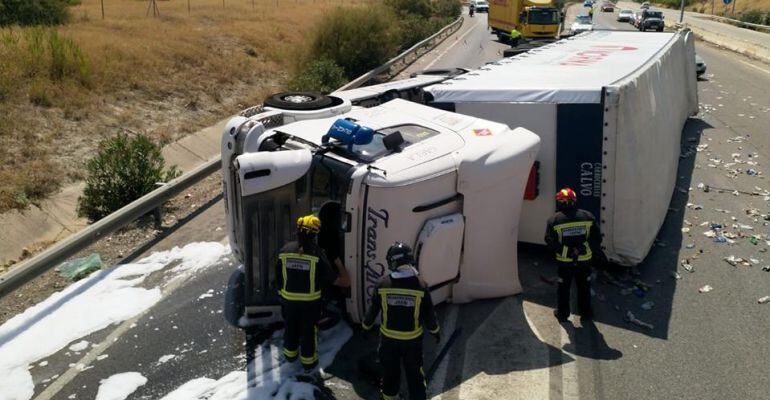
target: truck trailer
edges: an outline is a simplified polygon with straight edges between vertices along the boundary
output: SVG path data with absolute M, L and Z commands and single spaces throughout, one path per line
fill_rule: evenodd
M 263 107 L 250 108 L 227 123 L 222 142 L 222 166 L 229 237 L 234 256 L 242 265 L 228 286 L 236 287 L 234 321 L 243 313 L 261 323 L 281 319 L 273 285 L 276 251 L 293 236 L 295 218 L 311 212 L 321 214 L 326 205 L 339 210 L 338 232 L 342 258 L 353 285 L 345 306 L 352 321 L 360 322 L 377 279 L 386 273 L 385 252 L 396 239 L 416 248 L 419 270 L 429 284 L 434 301 L 466 302 L 475 299 L 519 294 L 515 241 L 543 244 L 547 218 L 555 211 L 554 193 L 565 185 L 580 193 L 579 206 L 594 213 L 602 228 L 604 253 L 615 263 L 634 266 L 645 258 L 663 222 L 676 180 L 682 128 L 689 116 L 698 112 L 693 37 L 689 31 L 670 33 L 609 32 L 595 31 L 556 42 L 472 71 L 458 70 L 431 71 L 408 79 L 333 93 L 329 96 L 306 93 L 285 93 L 270 97 Z M 374 132 L 371 142 L 332 139 L 334 130 Z

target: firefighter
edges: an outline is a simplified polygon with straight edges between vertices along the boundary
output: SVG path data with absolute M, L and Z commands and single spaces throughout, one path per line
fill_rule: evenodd
M 554 253 L 558 266 L 557 308 L 554 313 L 559 322 L 566 322 L 570 314 L 570 292 L 573 279 L 577 287 L 578 308 L 582 319 L 587 320 L 593 317 L 590 301 L 590 289 L 591 263 L 593 258 L 601 255 L 601 236 L 594 216 L 590 212 L 577 208 L 577 195 L 571 188 L 563 188 L 556 195 L 557 212 L 548 221 L 546 231 L 545 242 Z
M 590 9 L 589 7 L 588 15 L 589 13 L 589 17 L 592 21 L 593 18 L 594 10 L 592 6 Z
M 287 361 L 292 362 L 299 358 L 306 373 L 313 373 L 318 361 L 317 344 L 317 322 L 321 313 L 322 304 L 321 297 L 323 288 L 336 280 L 336 276 L 326 256 L 316 243 L 316 236 L 320 230 L 321 224 L 319 218 L 309 215 L 297 219 L 297 241 L 287 243 L 279 252 L 277 264 L 277 285 L 281 299 L 282 313 L 285 325 L 283 340 L 283 353 Z
M 386 261 L 391 272 L 380 280 L 372 297 L 371 305 L 362 325 L 365 330 L 371 329 L 379 313 L 382 312 L 382 322 L 380 329 L 379 359 L 383 369 L 381 388 L 382 400 L 398 399 L 400 386 L 401 365 L 404 366 L 410 400 L 419 400 L 426 399 L 426 385 L 423 367 L 422 338 L 425 328 L 435 339 L 437 343 L 440 339 L 439 326 L 427 286 L 413 266 L 412 249 L 404 243 L 396 242 L 387 252 Z
M 516 28 L 513 28 L 510 34 L 512 48 L 518 46 L 520 40 L 521 34 Z

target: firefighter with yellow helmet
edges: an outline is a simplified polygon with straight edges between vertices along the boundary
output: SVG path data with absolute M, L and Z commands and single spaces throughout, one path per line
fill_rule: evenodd
M 577 195 L 571 188 L 563 188 L 556 195 L 557 212 L 548 221 L 546 231 L 545 241 L 550 250 L 554 252 L 558 267 L 557 309 L 553 312 L 560 322 L 566 322 L 570 314 L 570 293 L 572 281 L 575 281 L 577 291 L 578 309 L 582 319 L 591 319 L 593 315 L 590 300 L 590 287 L 591 265 L 593 259 L 601 254 L 601 236 L 598 225 L 593 214 L 585 210 L 577 208 Z
M 299 358 L 306 373 L 312 373 L 318 362 L 317 343 L 317 322 L 322 310 L 322 289 L 336 280 L 337 276 L 324 253 L 316 243 L 316 237 L 321 227 L 321 220 L 312 214 L 297 219 L 297 241 L 289 242 L 280 250 L 276 267 L 277 286 L 281 298 L 282 314 L 285 325 L 283 340 L 283 354 L 287 361 L 292 362 Z

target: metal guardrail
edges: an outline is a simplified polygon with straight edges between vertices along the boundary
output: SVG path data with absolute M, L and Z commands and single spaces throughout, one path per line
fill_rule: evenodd
M 766 25 L 750 23 L 744 22 L 739 20 L 713 15 L 703 15 L 702 17 L 716 21 L 721 22 L 740 27 L 744 27 L 755 30 L 770 33 L 770 26 Z
M 387 75 L 386 80 L 391 78 L 401 72 L 418 58 L 434 48 L 440 43 L 460 28 L 464 20 L 461 15 L 458 19 L 443 28 L 438 32 L 411 47 L 395 57 L 378 67 L 357 78 L 337 90 L 346 90 L 362 86 L 366 83 L 375 78 L 381 77 L 383 74 Z
M 169 182 L 80 231 L 73 234 L 29 259 L 22 262 L 0 277 L 0 298 L 64 261 L 101 238 L 123 227 L 158 208 L 165 202 L 218 170 L 222 159 L 218 157 Z M 464 18 L 460 18 L 437 33 L 408 49 L 379 67 L 348 83 L 338 90 L 350 89 L 360 86 L 394 66 L 403 65 L 394 75 L 403 70 L 417 58 L 423 55 L 460 27 Z M 255 106 L 243 111 L 252 115 L 261 110 L 261 106 Z M 406 59 L 412 57 L 411 61 Z
M 177 178 L 136 200 L 86 228 L 73 234 L 62 241 L 48 248 L 42 252 L 27 260 L 0 277 L 0 297 L 4 296 L 33 278 L 57 265 L 99 239 L 113 232 L 158 208 L 165 202 L 219 169 L 220 165 L 220 159 L 214 159 Z

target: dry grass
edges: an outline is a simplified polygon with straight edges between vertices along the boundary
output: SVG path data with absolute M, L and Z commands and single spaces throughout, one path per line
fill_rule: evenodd
M 208 125 L 245 106 L 261 101 L 265 94 L 280 89 L 297 48 L 304 46 L 304 40 L 323 13 L 336 7 L 361 5 L 365 0 L 223 0 L 204 0 L 190 0 L 191 12 L 187 0 L 157 0 L 160 18 L 146 17 L 148 0 L 105 0 L 106 19 L 101 19 L 100 0 L 83 0 L 81 5 L 72 8 L 73 22 L 52 32 L 35 28 L 0 29 L 0 130 L 0 212 L 44 198 L 60 185 L 81 178 L 82 165 L 102 138 L 122 132 L 144 132 L 161 141 L 170 141 Z

